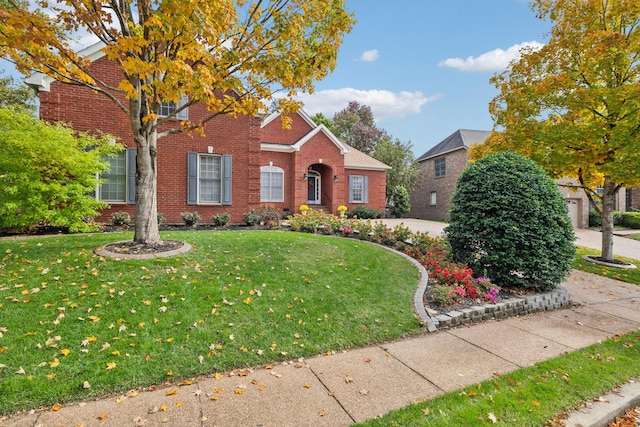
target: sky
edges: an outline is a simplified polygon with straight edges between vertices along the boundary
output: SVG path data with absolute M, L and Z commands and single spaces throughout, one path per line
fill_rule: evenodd
M 371 107 L 377 126 L 386 130 L 392 137 L 412 144 L 414 155 L 418 157 L 458 129 L 491 130 L 493 125 L 487 106 L 497 92 L 489 80 L 494 74 L 505 71 L 510 60 L 516 58 L 520 47 L 527 45 L 539 46 L 547 40 L 550 24 L 537 18 L 526 0 L 346 0 L 346 8 L 354 14 L 357 21 L 350 33 L 346 35 L 338 55 L 338 63 L 333 73 L 317 84 L 314 94 L 303 96 L 304 110 L 311 115 L 321 112 L 329 118 L 346 107 L 351 100 Z M 0 59 L 0 69 L 7 74 L 17 76 L 11 64 Z
M 540 45 L 546 41 L 551 27 L 549 23 L 538 19 L 526 0 L 346 0 L 347 7 L 355 16 L 357 22 L 350 33 L 346 35 L 338 55 L 338 64 L 332 74 L 317 84 L 314 95 L 302 97 L 305 103 L 304 110 L 312 115 L 319 112 L 330 118 L 337 112 L 347 107 L 349 101 L 356 101 L 371 108 L 378 127 L 385 129 L 391 136 L 404 142 L 411 141 L 416 158 L 458 129 L 491 130 L 493 125 L 487 105 L 498 93 L 489 80 L 492 76 L 505 70 L 510 60 L 514 59 L 522 45 Z

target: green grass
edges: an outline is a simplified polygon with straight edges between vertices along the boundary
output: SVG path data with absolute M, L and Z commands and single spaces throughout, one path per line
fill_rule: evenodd
M 615 258 L 634 264 L 639 268 L 633 269 L 627 269 L 608 267 L 583 260 L 581 256 L 589 255 L 594 256 L 598 256 L 602 253 L 598 250 L 592 249 L 580 246 L 576 246 L 576 258 L 573 264 L 573 268 L 592 273 L 601 275 L 626 282 L 640 285 L 640 261 L 618 256 Z
M 354 347 L 420 333 L 419 323 L 411 308 L 419 272 L 408 260 L 366 242 L 298 233 L 272 232 L 168 232 L 162 237 L 189 242 L 194 248 L 180 257 L 144 261 L 103 259 L 92 252 L 95 247 L 118 240 L 131 239 L 131 234 L 78 235 L 0 241 L 0 413 L 4 414 L 146 385 Z
M 493 424 L 491 417 L 495 417 L 497 426 L 540 426 L 562 413 L 602 394 L 640 374 L 640 331 L 597 344 L 478 384 L 391 412 L 380 418 L 359 424 L 361 426 L 443 426 L 460 425 L 469 426 Z M 623 269 L 607 267 L 582 260 L 582 255 L 601 255 L 598 250 L 577 246 L 576 258 L 572 267 L 588 272 L 640 285 L 640 269 Z M 639 265 L 638 260 L 621 257 L 615 257 Z
M 624 237 L 629 238 L 635 240 L 640 240 L 640 233 L 634 233 L 636 234 L 631 234 Z
M 479 426 L 485 425 L 508 426 L 541 426 L 558 414 L 599 396 L 631 378 L 640 375 L 640 331 L 619 337 L 509 373 L 501 375 L 487 381 L 391 412 L 380 418 L 357 424 L 361 426 Z M 491 421 L 492 416 L 496 420 L 495 424 Z

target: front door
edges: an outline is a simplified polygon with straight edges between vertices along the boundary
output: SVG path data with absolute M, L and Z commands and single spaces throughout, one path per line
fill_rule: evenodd
M 308 193 L 308 204 L 314 204 L 316 205 L 321 203 L 320 190 L 321 185 L 320 178 L 320 174 L 315 171 L 308 171 L 307 177 Z

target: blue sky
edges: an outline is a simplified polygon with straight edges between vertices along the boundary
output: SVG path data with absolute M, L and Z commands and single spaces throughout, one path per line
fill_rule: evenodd
M 550 23 L 537 19 L 526 0 L 347 0 L 347 8 L 354 13 L 358 22 L 346 37 L 339 53 L 338 64 L 333 73 L 317 85 L 315 94 L 305 99 L 305 111 L 311 114 L 321 112 L 328 117 L 345 108 L 350 99 L 371 107 L 378 124 L 394 137 L 413 144 L 414 153 L 417 157 L 458 129 L 491 130 L 493 124 L 488 111 L 488 103 L 498 92 L 488 81 L 495 73 L 503 71 L 523 43 L 545 43 L 550 27 Z
M 519 45 L 545 42 L 551 25 L 536 18 L 526 0 L 346 0 L 347 8 L 356 15 L 357 22 L 351 33 L 347 34 L 339 53 L 338 64 L 333 73 L 317 84 L 315 94 L 304 97 L 305 111 L 312 115 L 319 112 L 330 118 L 353 100 L 371 107 L 379 127 L 383 128 L 395 138 L 412 143 L 416 158 L 458 129 L 491 130 L 492 124 L 487 105 L 497 92 L 488 80 L 496 73 L 503 71 L 510 60 L 516 57 Z M 0 69 L 12 75 L 12 65 L 0 59 Z

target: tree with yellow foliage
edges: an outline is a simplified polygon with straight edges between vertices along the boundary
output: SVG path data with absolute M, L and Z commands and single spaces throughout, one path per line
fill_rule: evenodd
M 615 196 L 621 188 L 640 186 L 640 3 L 636 0 L 535 0 L 531 6 L 541 19 L 548 19 L 553 24 L 549 42 L 538 50 L 528 50 L 504 72 L 490 79 L 500 92 L 489 105 L 494 122 L 494 134 L 481 146 L 474 147 L 470 156 L 477 159 L 491 152 L 511 150 L 528 156 L 542 166 L 555 178 L 565 176 L 574 177 L 602 216 L 602 260 L 613 261 L 613 215 Z M 598 186 L 605 190 L 601 197 L 597 192 Z
M 151 245 L 159 242 L 156 199 L 158 140 L 171 133 L 202 130 L 206 123 L 221 114 L 254 114 L 269 107 L 277 91 L 285 96 L 276 101 L 280 111 L 291 112 L 301 107 L 292 97 L 299 91 L 312 92 L 315 82 L 326 76 L 336 65 L 337 49 L 355 21 L 341 0 L 39 0 L 29 9 L 21 0 L 0 0 L 0 55 L 15 62 L 18 70 L 26 74 L 39 71 L 63 83 L 85 86 L 109 99 L 129 116 L 134 139 L 137 145 L 135 230 L 134 241 Z M 104 44 L 103 51 L 110 60 L 116 61 L 124 76 L 118 87 L 110 87 L 92 75 L 88 59 L 80 56 L 70 46 L 71 38 L 80 31 L 91 34 Z M 159 130 L 164 123 L 195 103 L 205 103 L 211 114 L 197 123 L 184 121 L 178 129 Z M 159 107 L 168 101 L 180 107 L 167 117 L 158 117 Z M 126 95 L 126 102 L 119 101 L 118 93 Z M 179 103 L 183 96 L 188 97 L 188 103 Z

